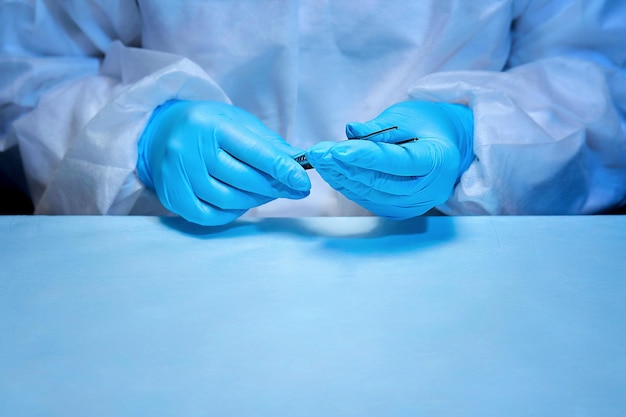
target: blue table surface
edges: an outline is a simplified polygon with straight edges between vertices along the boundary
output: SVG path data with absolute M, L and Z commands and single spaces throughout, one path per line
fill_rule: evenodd
M 229 226 L 213 228 L 194 227 L 176 218 L 0 216 L 0 416 L 577 416 L 626 416 L 626 216 L 482 217 L 423 217 L 397 223 L 372 217 L 241 220 Z

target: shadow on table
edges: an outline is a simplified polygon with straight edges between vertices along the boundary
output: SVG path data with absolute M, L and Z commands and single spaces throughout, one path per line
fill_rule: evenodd
M 165 225 L 181 233 L 201 239 L 224 239 L 263 235 L 274 236 L 278 234 L 294 236 L 299 239 L 317 240 L 327 249 L 358 253 L 370 253 L 374 251 L 395 252 L 402 252 L 435 245 L 451 240 L 456 236 L 452 217 L 443 217 L 423 216 L 401 221 L 389 220 L 373 216 L 369 217 L 261 218 L 255 219 L 241 219 L 228 225 L 213 227 L 205 227 L 193 224 L 176 217 L 168 217 L 161 219 Z

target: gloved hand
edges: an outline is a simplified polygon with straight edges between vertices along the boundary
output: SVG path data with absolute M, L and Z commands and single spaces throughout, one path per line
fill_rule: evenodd
M 206 101 L 180 101 L 174 100 L 166 103 L 155 110 L 139 141 L 138 148 L 139 154 L 137 166 L 138 175 L 145 185 L 155 190 L 164 207 L 189 221 L 203 225 L 223 225 L 235 219 L 251 208 L 281 197 L 295 199 L 306 197 L 310 190 L 310 181 L 304 169 L 290 157 L 303 151 L 289 145 L 278 135 L 270 130 L 255 116 L 239 108 L 225 103 Z
M 322 178 L 348 198 L 379 216 L 395 219 L 404 219 L 420 215 L 448 199 L 458 178 L 468 167 L 473 159 L 473 112 L 465 106 L 455 104 L 409 101 L 391 106 L 374 119 L 366 123 L 351 123 L 346 126 L 346 134 L 349 139 L 363 137 L 375 132 L 392 127 L 398 127 L 362 140 L 350 140 L 339 142 L 321 142 L 310 148 L 306 153 L 308 161 L 314 166 Z M 420 140 L 400 145 L 392 143 L 416 137 Z

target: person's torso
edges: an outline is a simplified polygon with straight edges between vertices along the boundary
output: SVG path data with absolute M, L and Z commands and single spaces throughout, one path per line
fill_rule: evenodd
M 373 117 L 389 105 L 406 98 L 407 89 L 422 76 L 435 72 L 462 70 L 502 70 L 508 56 L 513 5 L 511 0 L 482 0 L 470 2 L 459 0 L 404 1 L 370 0 L 358 2 L 337 0 L 296 2 L 288 0 L 254 1 L 183 1 L 152 0 L 139 2 L 143 18 L 142 47 L 170 52 L 189 58 L 203 67 L 225 91 L 233 103 L 253 113 L 296 145 L 330 139 L 340 139 L 346 122 Z
M 514 0 L 481 0 L 469 2 L 462 0 L 367 0 L 359 2 L 345 0 L 309 1 L 276 0 L 258 1 L 197 1 L 140 0 L 143 47 L 181 55 L 199 64 L 222 88 L 234 104 L 251 112 L 293 145 L 304 148 L 323 140 L 342 140 L 346 122 L 369 120 L 393 103 L 407 99 L 407 90 L 422 76 L 435 72 L 462 70 L 501 70 L 507 62 Z M 301 215 L 330 215 L 359 213 L 358 207 L 338 208 L 337 198 L 319 178 L 312 172 L 314 197 L 305 203 L 283 202 L 292 205 L 302 204 Z

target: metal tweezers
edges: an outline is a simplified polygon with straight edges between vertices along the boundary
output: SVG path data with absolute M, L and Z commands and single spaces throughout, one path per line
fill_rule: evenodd
M 306 170 L 315 168 L 308 162 L 305 152 L 292 158 L 298 163 Z M 386 132 L 391 130 L 398 129 L 398 126 L 394 126 L 377 131 L 371 133 L 363 136 L 353 137 L 347 140 L 364 140 L 376 135 Z M 419 140 L 419 138 L 415 137 L 397 142 L 393 142 L 393 144 L 400 145 L 407 143 L 412 142 Z

